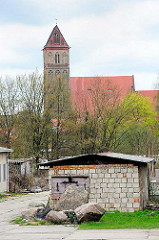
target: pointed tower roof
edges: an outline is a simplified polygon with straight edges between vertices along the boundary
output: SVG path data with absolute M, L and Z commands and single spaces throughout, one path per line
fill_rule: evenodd
M 43 49 L 45 49 L 51 47 L 65 47 L 70 48 L 66 41 L 57 25 L 53 28 L 53 29 Z M 60 41 L 56 42 L 55 37 L 56 32 L 58 34 L 59 40 Z

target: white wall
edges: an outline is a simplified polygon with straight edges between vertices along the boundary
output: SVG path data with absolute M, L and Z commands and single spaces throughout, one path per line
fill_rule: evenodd
M 7 157 L 8 159 L 8 153 L 0 153 L 0 192 L 10 191 L 9 190 L 9 182 L 8 167 L 8 162 Z

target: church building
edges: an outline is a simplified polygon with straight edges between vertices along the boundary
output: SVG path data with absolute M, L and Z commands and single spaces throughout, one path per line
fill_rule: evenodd
M 59 74 L 66 77 L 65 78 L 69 81 L 70 72 L 69 65 L 69 48 L 70 48 L 59 29 L 57 25 L 53 28 L 53 29 L 48 39 L 46 44 L 43 49 L 44 66 L 44 70 L 48 77 L 52 75 L 53 78 L 56 78 L 58 74 Z
M 99 81 L 102 88 L 107 88 L 108 92 L 111 92 L 112 88 L 118 88 L 120 91 L 120 98 L 122 99 L 125 95 L 131 91 L 135 91 L 134 76 L 116 76 L 82 77 L 70 77 L 69 53 L 70 48 L 64 37 L 61 32 L 57 25 L 53 29 L 43 49 L 44 66 L 45 80 L 45 85 L 47 88 L 51 88 L 52 80 L 60 76 L 66 81 L 71 92 L 71 96 L 73 104 L 82 109 L 82 111 L 86 111 L 87 106 L 89 109 L 90 105 L 88 98 L 90 94 L 94 89 L 97 81 Z M 149 90 L 147 91 L 137 91 L 138 93 L 148 97 L 153 102 L 156 95 L 157 95 L 157 91 L 153 90 Z

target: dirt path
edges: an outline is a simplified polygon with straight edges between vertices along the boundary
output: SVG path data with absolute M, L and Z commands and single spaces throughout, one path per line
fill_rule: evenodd
M 30 193 L 26 195 L 22 195 L 14 197 L 10 197 L 6 199 L 1 200 L 0 205 L 0 223 L 7 223 L 14 219 L 18 216 L 21 216 L 21 213 L 22 211 L 27 209 L 30 202 L 39 200 L 45 203 L 47 203 L 48 198 L 49 196 L 49 192 L 43 192 L 39 193 Z
M 46 204 L 49 196 L 49 192 L 42 192 L 40 193 L 35 193 L 37 194 L 31 193 L 29 194 L 16 197 L 10 197 L 6 200 L 2 200 L 0 203 L 0 240 L 33 240 L 31 239 L 37 240 L 54 239 L 58 240 L 63 239 L 68 236 L 73 232 L 75 231 L 75 228 L 71 227 L 59 226 L 21 226 L 11 223 L 11 220 L 15 219 L 17 216 L 21 216 L 22 211 L 27 209 L 30 202 L 38 201 L 42 201 Z

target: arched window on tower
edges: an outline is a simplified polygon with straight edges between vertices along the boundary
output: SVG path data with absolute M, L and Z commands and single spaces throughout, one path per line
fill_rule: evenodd
M 56 70 L 55 73 L 56 78 L 58 76 L 60 76 L 61 72 L 60 74 L 60 70 Z
M 54 72 L 51 70 L 50 70 L 48 71 L 48 75 L 50 75 Z
M 58 32 L 55 32 L 54 37 L 54 44 L 60 44 L 60 36 Z
M 50 77 L 53 73 L 54 72 L 50 69 L 48 72 L 48 77 Z
M 67 80 L 67 70 L 64 70 L 62 74 L 63 80 Z
M 60 80 L 61 74 L 60 70 L 56 70 L 55 73 L 55 77 L 58 81 L 59 78 Z
M 58 63 L 60 63 L 60 57 L 58 53 Z
M 67 74 L 67 70 L 64 70 L 63 72 L 63 76 L 66 76 Z
M 55 64 L 59 64 L 60 62 L 60 57 L 59 53 L 56 53 L 55 56 Z

